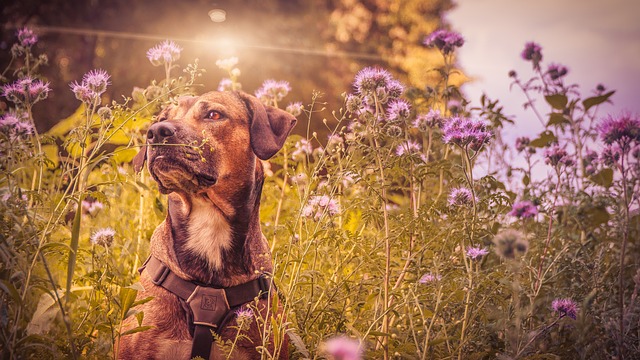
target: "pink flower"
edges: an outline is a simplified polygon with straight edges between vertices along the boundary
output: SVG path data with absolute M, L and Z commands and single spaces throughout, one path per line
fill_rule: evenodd
M 442 29 L 440 29 L 432 33 L 425 38 L 423 42 L 425 46 L 431 47 L 435 47 L 439 49 L 442 53 L 446 55 L 454 51 L 456 47 L 461 47 L 464 43 L 464 39 L 459 33 Z
M 482 257 L 488 254 L 488 250 L 484 248 L 474 247 L 467 247 L 466 256 L 473 260 L 477 260 Z
M 147 57 L 152 64 L 152 65 L 157 66 L 164 64 L 171 64 L 179 59 L 181 54 L 182 48 L 172 41 L 166 40 L 161 43 L 151 48 L 147 52 Z
M 47 98 L 50 91 L 49 83 L 45 83 L 40 80 L 29 77 L 25 77 L 18 80 L 13 83 L 2 86 L 2 95 L 10 101 L 17 104 L 34 104 L 39 101 Z
M 340 335 L 327 340 L 324 344 L 325 352 L 335 360 L 362 360 L 363 350 L 362 345 L 360 341 L 348 337 L 344 335 Z
M 442 276 L 437 274 L 429 273 L 425 273 L 419 280 L 418 282 L 422 284 L 427 284 L 432 283 L 438 281 L 442 279 Z
M 291 90 L 290 82 L 284 81 L 278 81 L 271 79 L 265 81 L 259 89 L 255 91 L 255 96 L 259 99 L 264 103 L 270 104 L 281 101 Z
M 89 241 L 94 245 L 99 245 L 105 247 L 110 247 L 114 240 L 115 232 L 112 228 L 107 227 L 107 228 L 100 229 L 93 233 Z
M 464 148 L 468 146 L 471 150 L 477 151 L 481 149 L 483 145 L 488 143 L 491 140 L 492 134 L 487 125 L 484 121 L 457 116 L 454 116 L 445 121 L 442 127 L 443 135 L 443 141 L 448 144 L 454 144 L 460 147 Z
M 605 144 L 610 145 L 615 143 L 619 145 L 621 149 L 626 152 L 633 142 L 640 142 L 640 119 L 627 113 L 624 113 L 616 117 L 610 115 L 599 124 L 597 128 L 601 138 Z
M 38 38 L 32 30 L 26 27 L 25 27 L 17 31 L 18 42 L 19 40 L 20 45 L 26 48 L 29 48 L 36 44 L 38 40 Z
M 463 187 L 453 188 L 449 194 L 448 198 L 448 202 L 450 206 L 469 206 L 473 204 L 473 195 L 470 189 Z
M 421 149 L 421 145 L 417 142 L 412 140 L 408 140 L 398 145 L 395 152 L 397 156 L 410 155 L 416 154 L 420 153 Z
M 552 308 L 555 312 L 559 313 L 561 317 L 567 316 L 575 320 L 577 317 L 577 313 L 579 309 L 575 301 L 566 297 L 565 299 L 555 299 L 552 303 Z
M 513 204 L 512 210 L 507 214 L 515 217 L 524 219 L 531 218 L 535 217 L 538 213 L 537 207 L 530 201 L 524 200 L 526 201 L 521 201 Z

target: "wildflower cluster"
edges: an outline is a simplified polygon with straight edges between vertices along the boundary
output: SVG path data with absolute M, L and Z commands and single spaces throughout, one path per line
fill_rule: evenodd
M 425 38 L 423 43 L 429 47 L 435 47 L 439 49 L 444 55 L 448 55 L 454 51 L 456 47 L 462 47 L 464 44 L 464 39 L 459 33 L 442 29 L 440 29 L 432 33 Z
M 77 99 L 81 101 L 88 106 L 96 106 L 100 104 L 100 97 L 106 90 L 108 85 L 110 85 L 110 75 L 105 70 L 97 69 L 88 72 L 83 77 L 82 81 L 79 84 L 77 81 L 70 84 L 71 89 Z
M 575 320 L 577 317 L 577 313 L 579 309 L 575 301 L 566 297 L 565 299 L 555 299 L 552 303 L 552 308 L 554 312 L 558 313 L 562 317 L 567 316 Z
M 28 107 L 42 100 L 46 99 L 50 91 L 49 83 L 45 83 L 38 79 L 28 76 L 1 87 L 3 96 L 16 105 Z
M 537 207 L 530 201 L 527 200 L 514 203 L 512 209 L 508 214 L 515 217 L 522 219 L 532 218 L 536 216 L 538 213 Z
M 183 49 L 174 42 L 169 40 L 166 40 L 161 43 L 149 49 L 146 54 L 147 57 L 153 66 L 157 66 L 175 63 L 176 61 L 180 59 L 180 56 Z
M 539 69 L 541 60 L 543 59 L 542 53 L 542 49 L 540 45 L 534 42 L 529 42 L 525 44 L 525 49 L 522 51 L 521 56 L 524 60 L 528 61 L 532 61 L 533 65 L 535 69 Z
M 448 198 L 448 202 L 450 206 L 470 206 L 474 203 L 474 198 L 471 190 L 465 187 L 460 187 L 458 188 L 453 188 L 450 192 Z
M 331 357 L 329 359 L 338 360 L 361 360 L 363 355 L 363 349 L 362 344 L 360 341 L 344 336 L 337 336 L 327 340 L 324 344 L 324 352 Z
M 320 196 L 312 196 L 308 201 L 306 205 L 302 208 L 301 213 L 303 217 L 312 219 L 315 221 L 319 221 L 322 217 L 326 215 L 332 217 L 340 213 L 340 207 L 337 201 L 326 195 Z
M 0 117 L 0 132 L 8 139 L 10 143 L 26 140 L 29 136 L 35 133 L 35 130 L 32 124 L 26 119 L 22 116 L 17 114 L 11 113 L 6 113 Z
M 492 133 L 486 123 L 482 120 L 468 118 L 460 116 L 453 116 L 452 118 L 446 119 L 442 127 L 443 141 L 448 144 L 453 144 L 465 149 L 470 149 L 477 152 L 485 145 L 489 143 L 492 137 Z
M 278 103 L 283 100 L 286 95 L 291 91 L 291 87 L 288 81 L 278 81 L 271 79 L 265 81 L 259 89 L 255 91 L 255 96 L 259 99 L 264 103 L 268 105 L 277 106 Z
M 238 64 L 238 57 L 231 57 L 231 58 L 216 60 L 216 66 L 225 71 L 226 71 L 229 77 L 221 79 L 218 87 L 218 91 L 233 91 L 241 89 L 241 85 L 238 81 L 239 76 L 240 78 L 241 73 L 240 69 L 235 66 Z

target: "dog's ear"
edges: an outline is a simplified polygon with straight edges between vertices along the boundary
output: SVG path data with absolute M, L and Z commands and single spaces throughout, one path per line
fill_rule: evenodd
M 277 153 L 283 146 L 289 133 L 296 124 L 297 120 L 294 116 L 283 110 L 273 107 L 264 105 L 255 97 L 243 92 L 238 92 L 239 96 L 245 103 L 249 111 L 250 117 L 250 140 L 251 146 L 256 156 L 262 160 L 267 160 Z
M 134 167 L 134 171 L 137 173 L 141 172 L 145 164 L 147 157 L 147 149 L 146 145 L 143 145 L 142 147 L 133 159 L 132 162 Z

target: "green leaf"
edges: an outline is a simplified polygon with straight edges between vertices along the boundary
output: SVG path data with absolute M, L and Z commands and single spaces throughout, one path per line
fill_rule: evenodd
M 593 228 L 597 228 L 599 226 L 608 222 L 610 218 L 610 215 L 604 207 L 594 207 L 596 208 L 591 208 L 587 210 L 585 214 L 588 221 Z
M 525 186 L 528 186 L 530 183 L 530 179 L 528 175 L 526 175 L 524 176 L 522 181 Z
M 557 138 L 551 131 L 547 130 L 540 134 L 538 138 L 535 139 L 530 142 L 530 146 L 539 148 L 543 148 L 557 141 Z
M 613 179 L 613 170 L 609 168 L 605 168 L 599 172 L 589 177 L 589 180 L 594 183 L 603 187 L 608 188 L 612 185 Z
M 555 109 L 562 110 L 567 106 L 568 100 L 566 96 L 562 94 L 555 94 L 553 95 L 549 95 L 545 96 L 545 100 Z
M 119 297 L 121 309 L 121 313 L 122 319 L 124 319 L 129 310 L 133 305 L 135 301 L 138 291 L 134 289 L 126 287 L 122 287 L 120 290 Z
M 120 146 L 114 150 L 112 157 L 113 160 L 118 164 L 131 162 L 135 156 L 138 152 L 138 149 L 134 148 L 127 148 L 127 146 Z
M 559 113 L 551 113 L 549 119 L 548 126 L 570 124 L 570 121 L 563 114 Z
M 154 327 L 152 326 L 144 325 L 146 326 L 139 326 L 126 331 L 120 335 L 123 336 L 128 335 L 136 333 L 145 331 L 150 329 Z
M 616 91 L 611 91 L 602 95 L 588 98 L 583 101 L 583 105 L 585 113 L 587 111 L 592 107 L 600 104 L 608 100 L 615 92 Z

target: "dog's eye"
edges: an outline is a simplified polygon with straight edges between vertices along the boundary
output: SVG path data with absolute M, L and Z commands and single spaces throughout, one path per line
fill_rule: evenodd
M 206 113 L 205 118 L 206 119 L 214 120 L 218 120 L 222 118 L 222 117 L 221 113 L 215 110 L 211 110 Z

